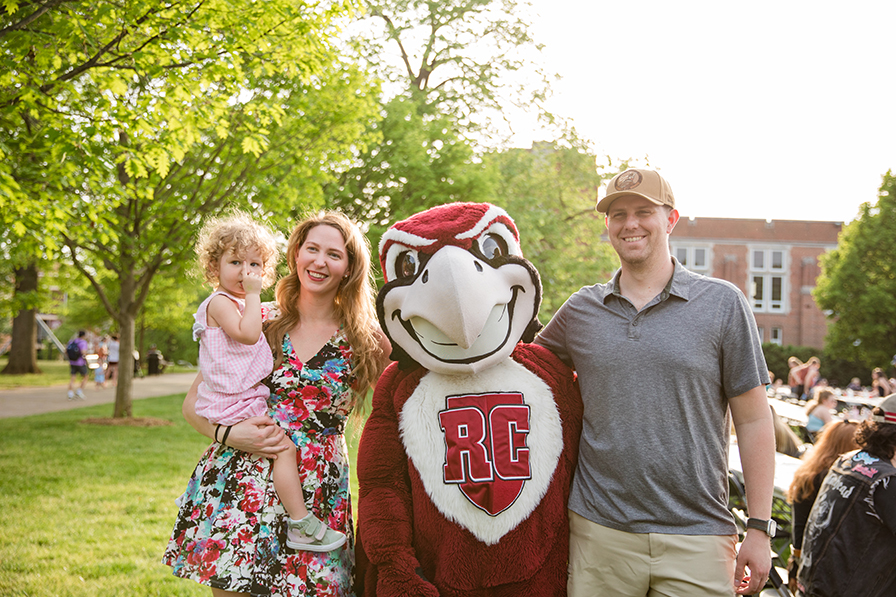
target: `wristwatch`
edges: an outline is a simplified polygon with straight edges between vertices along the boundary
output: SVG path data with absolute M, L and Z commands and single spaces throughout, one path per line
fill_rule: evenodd
M 748 518 L 746 526 L 749 529 L 754 529 L 763 531 L 771 538 L 775 538 L 777 527 L 777 522 L 773 519 L 766 520 L 755 518 Z

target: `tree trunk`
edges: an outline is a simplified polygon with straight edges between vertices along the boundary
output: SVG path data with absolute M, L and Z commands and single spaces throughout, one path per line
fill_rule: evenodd
M 132 274 L 129 273 L 121 278 L 121 290 L 118 307 L 118 319 L 120 327 L 120 354 L 118 372 L 118 379 L 113 418 L 119 418 L 132 417 L 132 389 L 134 373 L 134 362 L 133 353 L 135 346 L 135 318 L 133 310 L 135 301 L 135 282 Z
M 42 373 L 37 365 L 37 324 L 35 320 L 37 312 L 36 306 L 19 310 L 13 321 L 12 336 L 11 344 L 7 366 L 0 373 L 8 374 Z M 14 269 L 15 281 L 15 294 L 17 299 L 24 299 L 29 305 L 34 303 L 33 298 L 24 295 L 28 293 L 36 293 L 38 288 L 38 269 L 35 261 L 27 265 Z
M 139 328 L 138 341 L 136 342 L 137 348 L 141 356 L 141 360 L 146 354 L 145 341 L 145 332 L 146 328 L 145 323 L 145 312 L 141 309 Z

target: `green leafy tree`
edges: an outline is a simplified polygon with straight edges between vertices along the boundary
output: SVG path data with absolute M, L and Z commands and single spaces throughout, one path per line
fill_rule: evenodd
M 548 120 L 552 118 L 544 106 L 550 87 L 550 79 L 539 66 L 538 57 L 542 47 L 530 34 L 531 4 L 514 0 L 368 0 L 368 13 L 379 33 L 362 46 L 369 61 L 383 77 L 389 87 L 404 92 L 423 92 L 427 103 L 438 107 L 442 113 L 452 115 L 460 131 L 477 133 L 500 140 L 511 133 L 504 116 L 510 106 Z
M 433 106 L 427 105 L 417 93 L 412 98 L 396 97 L 387 103 L 383 119 L 374 125 L 383 141 L 371 146 L 359 156 L 358 163 L 342 172 L 327 189 L 333 203 L 357 219 L 371 224 L 371 235 L 375 241 L 388 225 L 426 208 L 454 201 L 481 201 L 486 199 L 487 182 L 482 165 L 475 161 L 473 148 L 455 132 L 453 118 L 438 113 Z
M 489 152 L 482 158 L 493 181 L 490 201 L 505 208 L 514 219 L 520 231 L 523 253 L 539 270 L 543 286 L 542 319 L 548 320 L 569 296 L 583 286 L 605 281 L 618 265 L 618 260 L 608 243 L 599 241 L 604 227 L 603 216 L 594 210 L 601 180 L 616 173 L 609 164 L 598 172 L 596 157 L 581 144 L 570 146 L 557 143 L 536 143 L 531 150 L 517 149 Z
M 155 344 L 160 348 L 167 359 L 173 361 L 184 360 L 197 364 L 198 344 L 192 340 L 193 315 L 201 302 L 210 294 L 211 290 L 205 282 L 197 277 L 178 271 L 168 271 L 154 277 L 152 286 L 137 321 L 136 348 L 145 360 L 151 345 Z
M 842 229 L 837 248 L 821 257 L 821 271 L 813 295 L 820 308 L 830 312 L 830 323 L 825 346 L 833 355 L 846 361 L 860 361 L 868 367 L 887 367 L 896 351 L 896 237 L 893 233 L 893 224 L 896 220 L 896 178 L 889 170 L 883 177 L 877 202 L 863 204 L 858 217 Z
M 262 4 L 240 0 L 208 0 L 174 4 L 150 0 L 122 5 L 109 2 L 95 4 L 51 2 L 40 4 L 7 0 L 0 8 L 0 150 L 7 159 L 0 159 L 0 211 L 14 206 L 31 214 L 46 214 L 43 224 L 59 227 L 70 259 L 91 285 L 119 329 L 123 355 L 134 348 L 134 322 L 148 294 L 153 277 L 176 261 L 190 258 L 191 237 L 203 216 L 237 203 L 264 216 L 284 215 L 320 201 L 324 171 L 348 159 L 372 113 L 370 90 L 358 70 L 339 63 L 330 45 L 335 20 L 347 14 L 349 2 L 307 4 L 299 0 L 273 0 Z M 131 369 L 123 367 L 115 404 L 114 416 L 130 416 Z M 107 285 L 101 271 L 112 272 L 113 283 Z
M 0 255 L 2 259 L 0 271 L 11 284 L 0 297 L 0 314 L 13 319 L 8 363 L 0 373 L 10 375 L 38 373 L 36 345 L 37 333 L 36 314 L 49 305 L 46 280 L 54 277 L 54 269 L 58 268 L 62 250 L 59 237 L 66 214 L 61 206 L 63 198 L 59 192 L 59 185 L 45 179 L 41 172 L 41 165 L 34 162 L 33 155 L 23 154 L 4 155 L 4 140 L 10 140 L 0 128 Z M 4 166 L 20 178 L 22 186 L 11 176 L 3 174 Z M 19 193 L 23 187 L 31 190 L 40 200 Z M 9 191 L 15 191 L 15 198 Z
M 126 168 L 108 172 L 111 176 L 94 186 L 84 182 L 76 189 L 79 200 L 72 207 L 77 217 L 63 236 L 73 264 L 89 281 L 119 330 L 122 354 L 130 354 L 136 344 L 135 323 L 158 271 L 193 260 L 192 241 L 200 221 L 208 214 L 217 214 L 231 206 L 240 206 L 274 222 L 274 218 L 288 219 L 295 212 L 322 205 L 320 186 L 326 181 L 324 166 L 346 160 L 367 123 L 360 116 L 368 113 L 372 105 L 358 92 L 357 80 L 344 77 L 344 69 L 332 68 L 330 77 L 307 84 L 285 79 L 267 82 L 284 116 L 266 132 L 264 145 L 252 146 L 247 153 L 247 140 L 252 140 L 258 117 L 249 107 L 252 103 L 234 106 L 227 136 L 206 135 L 197 140 L 192 150 L 163 175 L 155 170 L 144 176 L 131 176 Z M 124 388 L 129 388 L 130 372 L 122 371 L 116 401 L 115 416 L 130 416 L 130 401 Z M 106 204 L 111 209 L 93 220 L 89 210 L 78 211 L 82 204 Z M 114 273 L 114 284 L 106 286 L 95 273 L 102 268 Z M 121 137 L 121 145 L 132 148 L 130 138 Z
M 210 289 L 203 281 L 187 272 L 175 262 L 167 268 L 162 269 L 153 277 L 150 290 L 135 320 L 135 349 L 142 355 L 146 355 L 150 344 L 157 344 L 169 360 L 186 360 L 195 364 L 198 345 L 191 339 L 192 315 L 200 303 L 209 293 Z M 63 329 L 68 333 L 83 328 L 100 335 L 117 332 L 117 326 L 88 280 L 79 275 L 66 284 L 67 301 L 59 314 L 68 322 Z M 98 277 L 99 284 L 105 289 L 112 304 L 118 304 L 116 277 L 112 272 L 104 271 Z M 191 265 L 184 262 L 183 267 Z
M 373 127 L 381 140 L 359 155 L 356 164 L 327 189 L 332 203 L 355 217 L 371 223 L 370 236 L 375 243 L 386 225 L 428 207 L 453 201 L 487 201 L 489 184 L 480 159 L 481 147 L 498 144 L 510 135 L 505 113 L 510 106 L 548 116 L 542 105 L 549 89 L 547 78 L 537 67 L 538 46 L 529 34 L 527 4 L 505 0 L 374 0 L 368 2 L 365 34 L 357 38 L 360 57 L 382 78 L 385 98 L 381 118 Z
M 158 170 L 164 176 L 170 163 L 181 160 L 211 123 L 221 135 L 227 135 L 227 116 L 242 90 L 262 74 L 307 78 L 329 59 L 327 41 L 334 18 L 346 14 L 348 3 L 308 4 L 299 0 L 277 0 L 260 4 L 241 0 L 198 0 L 174 3 L 152 0 L 127 3 L 35 2 L 7 0 L 0 7 L 0 125 L 5 133 L 0 148 L 11 162 L 0 162 L 6 185 L 0 189 L 5 198 L 27 196 L 41 181 L 58 189 L 63 181 L 86 174 L 79 166 L 98 167 L 125 164 L 131 177 Z M 258 124 L 244 142 L 248 151 L 264 144 L 264 125 L 282 115 L 276 102 L 257 101 L 252 108 L 260 116 Z M 90 164 L 72 164 L 67 158 L 81 152 L 88 142 L 108 150 L 104 155 L 93 151 Z M 117 146 L 121 132 L 128 131 L 131 141 L 140 143 L 138 152 Z

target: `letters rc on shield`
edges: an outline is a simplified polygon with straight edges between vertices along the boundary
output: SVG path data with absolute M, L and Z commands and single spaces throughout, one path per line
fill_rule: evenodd
M 508 392 L 450 396 L 446 398 L 447 409 L 439 412 L 440 427 L 444 433 L 446 451 L 443 478 L 445 484 L 456 484 L 470 503 L 494 517 L 511 506 L 519 496 L 526 480 L 531 478 L 529 455 L 526 439 L 530 429 L 530 407 L 525 404 L 521 393 Z

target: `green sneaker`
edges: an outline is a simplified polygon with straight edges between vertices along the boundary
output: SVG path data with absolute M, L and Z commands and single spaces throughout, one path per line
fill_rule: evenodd
M 289 519 L 289 527 L 287 535 L 287 546 L 294 549 L 315 552 L 329 552 L 342 546 L 346 541 L 346 534 L 332 530 L 316 517 L 309 513 L 307 517 L 301 520 Z

